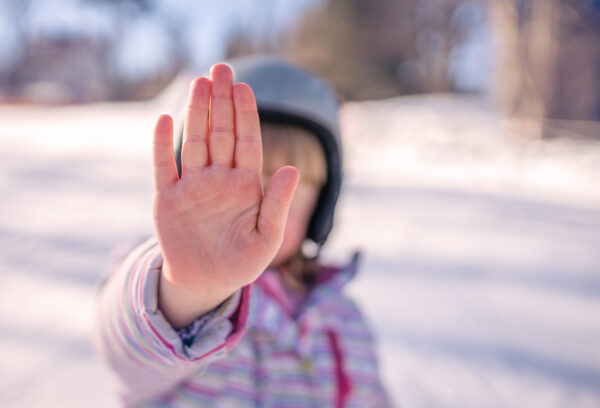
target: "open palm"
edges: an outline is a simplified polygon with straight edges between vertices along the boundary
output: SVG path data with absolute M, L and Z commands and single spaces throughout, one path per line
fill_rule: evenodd
M 298 171 L 291 167 L 283 167 L 272 177 L 264 194 L 261 180 L 262 164 L 262 149 L 258 114 L 253 92 L 247 84 L 239 83 L 234 85 L 231 69 L 226 65 L 218 64 L 211 69 L 211 78 L 196 78 L 191 85 L 184 129 L 182 153 L 182 175 L 178 177 L 173 150 L 173 121 L 168 115 L 161 116 L 156 125 L 154 135 L 155 198 L 154 215 L 159 244 L 164 258 L 163 274 L 172 286 L 200 293 L 212 293 L 222 297 L 255 280 L 271 261 L 281 244 L 286 218 L 298 178 Z

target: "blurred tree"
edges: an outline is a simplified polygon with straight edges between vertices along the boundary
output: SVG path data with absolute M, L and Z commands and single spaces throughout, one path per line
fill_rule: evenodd
M 492 19 L 499 51 L 499 59 L 495 92 L 505 111 L 514 116 L 534 119 L 534 133 L 543 136 L 571 133 L 600 137 L 600 125 L 592 121 L 600 121 L 600 31 L 600 3 L 596 0 L 504 0 L 492 2 Z
M 135 100 L 152 98 L 169 84 L 186 63 L 185 52 L 182 48 L 181 33 L 182 28 L 179 22 L 161 15 L 161 26 L 156 28 L 165 30 L 170 38 L 171 49 L 167 64 L 159 71 L 150 75 L 133 77 L 118 71 L 116 61 L 111 61 L 108 84 L 110 87 L 110 100 Z M 102 7 L 112 15 L 114 26 L 111 38 L 111 50 L 116 50 L 123 41 L 128 29 L 138 20 L 156 13 L 157 0 L 82 0 L 82 1 Z
M 10 62 L 0 70 L 0 93 L 10 96 L 15 93 L 18 86 L 21 82 L 21 70 L 19 69 L 20 63 L 28 51 L 28 42 L 27 19 L 31 5 L 31 0 L 21 0 L 19 1 L 5 1 L 1 3 L 2 10 L 9 16 L 5 20 L 6 23 L 11 24 L 11 30 L 14 34 L 14 38 L 15 44 L 14 48 L 21 51 L 15 54 Z
M 257 54 L 273 54 L 281 52 L 281 44 L 277 40 L 269 39 L 259 35 L 249 35 L 247 28 L 236 27 L 229 32 L 224 53 L 225 59 L 228 59 L 239 56 Z
M 131 8 L 135 9 L 141 12 L 149 12 L 153 10 L 156 4 L 156 0 L 83 0 L 86 2 L 93 4 L 101 4 L 105 5 Z
M 453 85 L 450 80 L 449 67 L 453 50 L 462 43 L 474 21 L 460 12 L 461 6 L 478 1 L 452 0 L 326 0 L 307 12 L 298 25 L 282 35 L 278 50 L 281 54 L 329 79 L 346 99 L 365 99 L 382 98 L 403 94 L 453 91 Z M 228 56 L 266 51 L 238 32 L 231 38 Z
M 14 44 L 10 60 L 0 64 L 0 99 L 47 103 L 82 103 L 104 100 L 137 100 L 153 97 L 169 83 L 186 62 L 186 54 L 181 41 L 181 26 L 172 15 L 161 15 L 157 11 L 157 0 L 79 0 L 71 4 L 63 13 L 76 17 L 79 11 L 84 11 L 88 22 L 95 22 L 90 14 L 106 16 L 112 27 L 107 31 L 86 30 L 85 22 L 74 23 L 66 29 L 59 24 L 46 23 L 45 30 L 36 30 L 31 23 L 34 14 L 39 15 L 46 5 L 43 0 L 1 0 L 0 7 L 5 16 L 4 21 L 10 25 Z M 118 64 L 124 40 L 134 27 L 142 21 L 152 24 L 153 31 L 162 31 L 166 40 L 164 64 L 155 64 L 157 69 L 140 69 L 137 75 L 127 74 Z M 143 67 L 143 62 L 128 57 L 130 65 Z M 148 48 L 146 43 L 139 46 Z M 73 21 L 68 18 L 63 21 Z

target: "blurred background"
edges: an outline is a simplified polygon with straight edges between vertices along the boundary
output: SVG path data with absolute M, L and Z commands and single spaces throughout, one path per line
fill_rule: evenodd
M 0 0 L 0 243 L 0 406 L 118 407 L 108 371 L 93 353 L 90 338 L 94 294 L 114 248 L 152 233 L 151 131 L 156 117 L 163 112 L 179 117 L 190 79 L 224 58 L 249 54 L 279 54 L 327 78 L 340 94 L 346 177 L 333 232 L 323 256 L 332 261 L 345 261 L 357 247 L 364 251 L 362 270 L 348 290 L 368 316 L 377 338 L 382 378 L 396 405 L 410 407 L 599 407 L 600 399 L 600 0 L 291 0 L 214 2 L 181 0 Z

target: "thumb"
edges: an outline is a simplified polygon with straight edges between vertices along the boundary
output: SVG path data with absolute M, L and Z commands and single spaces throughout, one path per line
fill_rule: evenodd
M 257 225 L 258 232 L 269 242 L 281 242 L 283 235 L 285 224 L 291 203 L 299 178 L 299 171 L 295 168 L 290 166 L 286 166 L 279 169 L 271 178 L 262 201 L 259 215 Z

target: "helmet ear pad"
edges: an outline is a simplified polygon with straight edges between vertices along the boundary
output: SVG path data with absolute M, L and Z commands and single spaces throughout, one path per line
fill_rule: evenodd
M 287 113 L 278 112 L 266 109 L 258 108 L 259 115 L 261 122 L 265 122 L 284 125 L 289 125 L 301 127 L 308 130 L 315 135 L 324 152 L 326 163 L 327 176 L 325 184 L 319 193 L 316 205 L 307 230 L 307 238 L 320 245 L 325 242 L 333 225 L 334 213 L 341 186 L 342 175 L 341 172 L 341 156 L 338 144 L 326 128 L 317 123 L 306 118 Z

